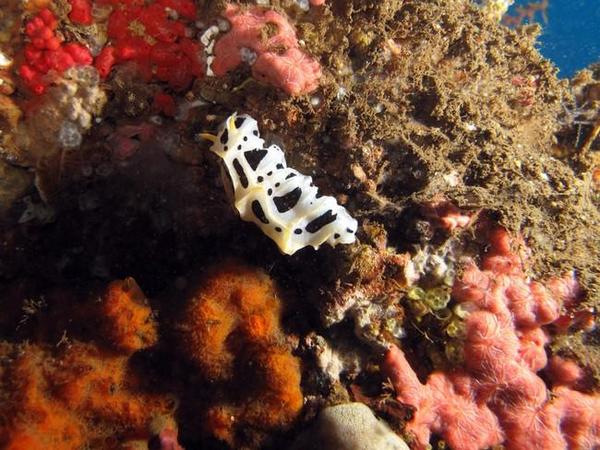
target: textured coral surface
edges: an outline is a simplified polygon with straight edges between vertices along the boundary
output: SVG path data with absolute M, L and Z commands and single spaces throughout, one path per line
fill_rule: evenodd
M 524 248 L 520 254 L 516 243 L 502 227 L 488 231 L 489 247 L 481 262 L 481 269 L 473 262 L 469 262 L 462 276 L 453 286 L 453 298 L 469 312 L 464 324 L 464 369 L 432 372 L 423 386 L 401 350 L 394 346 L 388 351 L 383 365 L 397 393 L 399 401 L 414 408 L 414 415 L 406 429 L 414 435 L 416 448 L 427 448 L 432 433 L 439 434 L 454 449 L 481 449 L 501 444 L 510 449 L 541 448 L 555 449 L 572 448 L 593 448 L 600 445 L 600 396 L 587 394 L 558 385 L 548 392 L 544 380 L 536 374 L 548 365 L 545 347 L 549 340 L 545 326 L 557 320 L 563 307 L 572 307 L 579 297 L 579 289 L 573 277 L 553 278 L 544 283 L 529 280 L 524 273 Z M 582 374 L 574 363 L 557 359 L 552 365 L 558 384 L 575 382 Z
M 268 429 L 281 428 L 289 425 L 298 415 L 303 404 L 300 386 L 300 363 L 286 348 L 280 322 L 281 301 L 273 283 L 266 274 L 256 269 L 233 262 L 216 267 L 207 274 L 199 289 L 195 291 L 184 314 L 182 340 L 190 359 L 200 366 L 203 375 L 213 381 L 226 381 L 225 389 L 235 390 L 244 380 L 253 379 L 255 384 L 241 401 L 233 398 L 210 407 L 204 426 L 217 437 L 235 446 L 241 444 L 235 430 L 248 425 Z
M 555 68 L 536 51 L 536 28 L 508 28 L 498 19 L 506 2 L 459 0 L 0 0 L 0 448 L 177 449 L 290 449 L 324 407 L 361 401 L 415 448 L 481 448 L 498 445 L 514 448 L 594 448 L 597 444 L 597 416 L 600 381 L 600 328 L 596 325 L 600 294 L 600 67 L 593 66 L 569 80 L 558 79 Z M 230 179 L 202 136 L 219 135 L 223 121 L 236 112 L 254 117 L 266 145 L 279 145 L 289 166 L 309 176 L 320 194 L 333 198 L 357 220 L 356 243 L 283 254 L 258 228 L 241 220 L 232 204 Z

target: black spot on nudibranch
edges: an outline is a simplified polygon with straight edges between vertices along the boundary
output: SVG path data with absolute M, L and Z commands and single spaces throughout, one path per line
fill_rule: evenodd
M 267 192 L 267 193 L 269 196 L 272 195 L 273 191 L 270 187 Z
M 246 175 L 244 172 L 243 168 L 237 159 L 233 159 L 233 166 L 237 174 L 241 184 L 244 188 L 247 188 L 249 183 Z
M 257 200 L 253 200 L 251 206 L 252 210 L 254 214 L 262 223 L 266 224 L 270 223 L 269 222 L 259 201 Z
M 302 234 L 302 229 L 298 228 L 297 227 L 294 231 L 294 233 L 298 235 Z
M 338 239 L 340 236 L 340 234 L 339 233 L 335 233 L 334 235 L 334 239 Z
M 280 232 L 283 230 L 279 227 L 275 227 L 275 231 Z
M 258 130 L 253 130 L 253 134 L 254 136 L 258 136 Z
M 242 126 L 246 119 L 245 117 L 236 117 L 235 121 L 234 122 L 236 128 L 240 128 Z
M 277 170 L 278 169 L 282 169 L 284 168 L 283 164 L 279 163 L 276 165 Z
M 226 127 L 220 137 L 220 140 L 221 144 L 225 144 L 227 143 L 229 138 L 228 137 L 228 130 Z
M 237 149 L 240 150 L 242 149 L 242 145 L 240 145 L 242 144 L 238 145 Z
M 320 216 L 316 218 L 309 223 L 308 223 L 306 227 L 306 231 L 310 233 L 315 233 L 325 226 L 335 221 L 337 217 L 337 214 L 332 214 L 332 210 L 328 210 Z
M 268 153 L 268 151 L 263 149 L 259 150 L 258 148 L 254 150 L 244 152 L 244 156 L 249 165 L 252 169 L 252 170 L 256 171 L 260 163 L 265 157 Z
M 245 135 L 243 138 L 243 141 L 247 141 L 248 139 L 247 135 L 246 137 Z
M 356 232 L 352 230 L 353 229 L 347 228 L 346 230 L 347 232 L 352 234 L 352 233 Z
M 273 201 L 277 209 L 280 213 L 284 213 L 294 208 L 298 202 L 302 194 L 301 188 L 297 187 L 296 188 L 282 196 L 273 198 Z
M 274 172 L 270 171 L 267 173 L 267 176 L 271 176 L 273 173 Z
M 285 178 L 287 180 L 296 176 L 298 176 L 294 173 L 292 173 L 288 174 Z
M 260 183 L 262 183 L 264 179 L 262 176 L 258 176 L 257 178 L 257 182 Z

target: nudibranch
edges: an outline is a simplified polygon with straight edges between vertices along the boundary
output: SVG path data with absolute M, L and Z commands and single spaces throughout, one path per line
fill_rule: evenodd
M 281 148 L 273 144 L 266 147 L 265 142 L 260 136 L 257 121 L 248 115 L 238 115 L 234 113 L 224 123 L 216 136 L 204 133 L 199 136 L 214 142 L 209 149 L 222 159 L 229 179 L 231 183 L 234 205 L 243 220 L 253 222 L 268 236 L 275 242 L 284 254 L 291 255 L 301 248 L 311 246 L 316 249 L 325 242 L 334 247 L 338 244 L 349 244 L 355 242 L 358 223 L 333 197 L 320 195 L 311 178 L 287 166 L 284 153 Z

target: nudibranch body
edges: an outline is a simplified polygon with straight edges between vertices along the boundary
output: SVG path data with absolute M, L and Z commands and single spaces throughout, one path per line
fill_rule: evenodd
M 281 148 L 276 145 L 265 146 L 265 142 L 260 136 L 256 120 L 249 116 L 233 114 L 225 122 L 223 127 L 216 136 L 205 134 L 200 135 L 214 142 L 210 150 L 222 159 L 233 189 L 234 205 L 243 220 L 253 222 L 278 245 L 282 252 L 289 255 L 306 246 L 311 246 L 316 249 L 325 242 L 332 245 L 354 243 L 357 229 L 357 221 L 351 217 L 345 208 L 339 205 L 333 197 L 320 195 L 311 178 L 286 165 L 285 155 Z

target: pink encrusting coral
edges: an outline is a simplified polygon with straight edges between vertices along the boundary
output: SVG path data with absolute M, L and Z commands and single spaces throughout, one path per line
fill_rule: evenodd
M 458 228 L 463 228 L 467 226 L 472 222 L 473 216 L 457 207 L 451 202 L 442 197 L 441 199 L 435 199 L 421 206 L 421 211 L 434 225 L 439 227 L 448 231 L 453 231 Z
M 160 432 L 158 436 L 159 450 L 184 450 L 184 448 L 179 444 L 178 439 L 178 432 L 170 428 L 166 428 Z
M 266 81 L 291 95 L 298 95 L 310 92 L 317 88 L 321 72 L 320 63 L 300 49 L 295 31 L 284 16 L 272 10 L 265 10 L 256 7 L 246 10 L 230 4 L 224 14 L 231 24 L 231 29 L 227 34 L 218 40 L 215 46 L 215 57 L 211 67 L 216 76 L 221 76 L 239 66 L 246 59 L 249 63 L 255 58 L 244 56 L 253 53 L 256 58 L 252 66 L 252 73 L 255 78 Z
M 600 445 L 600 395 L 585 394 L 572 389 L 582 377 L 582 370 L 573 362 L 554 357 L 549 367 L 550 377 L 556 384 L 549 393 L 544 381 L 536 373 L 548 365 L 545 347 L 550 338 L 543 327 L 561 318 L 561 309 L 577 302 L 580 292 L 573 274 L 542 283 L 528 280 L 524 270 L 525 252 L 518 253 L 511 247 L 514 243 L 504 229 L 498 227 L 489 232 L 487 238 L 490 248 L 482 260 L 481 268 L 471 261 L 453 287 L 453 297 L 469 314 L 465 321 L 464 353 L 464 368 L 451 371 L 435 371 L 429 376 L 425 385 L 420 383 L 401 350 L 393 346 L 387 353 L 383 366 L 396 391 L 398 401 L 415 408 L 406 430 L 414 436 L 416 448 L 426 448 L 432 433 L 438 434 L 455 450 L 474 450 L 502 444 L 508 449 L 590 449 Z

